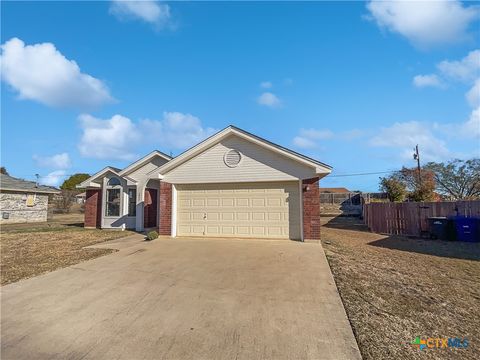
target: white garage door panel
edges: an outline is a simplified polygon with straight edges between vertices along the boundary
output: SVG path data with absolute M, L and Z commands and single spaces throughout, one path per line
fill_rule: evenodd
M 299 218 L 299 191 L 297 182 L 283 182 L 281 183 L 253 183 L 231 184 L 203 184 L 177 185 L 177 235 L 182 236 L 223 236 L 285 238 L 300 239 Z

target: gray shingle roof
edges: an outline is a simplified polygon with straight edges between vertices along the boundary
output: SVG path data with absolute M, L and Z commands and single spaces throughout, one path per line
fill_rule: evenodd
M 41 185 L 37 186 L 35 182 L 29 181 L 24 180 L 12 177 L 4 174 L 0 174 L 0 190 L 6 190 L 24 192 L 50 193 L 58 193 L 61 191 L 58 189 L 53 187 Z

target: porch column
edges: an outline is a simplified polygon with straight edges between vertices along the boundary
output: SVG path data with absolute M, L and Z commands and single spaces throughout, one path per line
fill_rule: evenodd
M 140 232 L 144 230 L 144 200 L 145 194 L 146 182 L 140 182 L 137 184 L 136 191 L 137 195 L 136 206 L 136 211 L 135 230 L 139 232 Z
M 84 228 L 101 228 L 102 206 L 102 189 L 86 189 L 85 213 L 85 217 Z
M 321 225 L 320 220 L 320 202 L 319 177 L 303 180 L 302 184 L 303 190 L 302 198 L 303 204 L 303 232 L 305 240 L 320 240 L 320 229 Z
M 163 235 L 172 236 L 172 184 L 166 182 L 160 181 L 159 202 L 159 217 L 159 234 Z

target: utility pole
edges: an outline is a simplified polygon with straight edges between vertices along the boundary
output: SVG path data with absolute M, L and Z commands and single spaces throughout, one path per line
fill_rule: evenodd
M 414 152 L 413 156 L 414 160 L 417 160 L 418 178 L 418 182 L 420 187 L 422 185 L 421 170 L 420 160 L 418 144 L 417 144 L 415 148 L 414 147 Z
M 420 190 L 422 185 L 421 171 L 420 160 L 418 145 L 419 144 L 417 144 L 414 149 L 413 159 L 417 161 L 418 177 L 418 185 L 417 190 Z M 417 208 L 418 220 L 420 235 L 421 236 L 425 235 L 424 234 L 423 225 L 421 210 L 422 207 L 419 205 Z

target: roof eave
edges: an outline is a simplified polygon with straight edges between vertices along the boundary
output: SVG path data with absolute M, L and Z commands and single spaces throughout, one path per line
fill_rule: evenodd
M 121 176 L 128 174 L 134 171 L 141 166 L 144 162 L 148 161 L 155 156 L 159 156 L 164 159 L 168 161 L 167 162 L 172 160 L 172 157 L 169 156 L 158 150 L 155 150 L 138 160 L 128 166 L 122 170 L 118 173 Z
M 53 190 L 35 189 L 36 188 L 29 189 L 9 188 L 0 188 L 0 192 L 3 191 L 21 192 L 30 193 L 40 193 L 53 194 L 57 194 L 61 192 L 60 190 L 56 190 L 52 189 Z
M 265 148 L 275 151 L 295 161 L 302 163 L 307 166 L 313 167 L 318 175 L 326 176 L 332 171 L 332 167 L 328 165 L 310 158 L 257 136 L 249 133 L 232 125 L 231 125 L 220 131 L 176 157 L 176 158 L 165 164 L 153 170 L 147 174 L 148 177 L 153 179 L 157 178 L 157 175 L 164 175 L 170 171 L 203 151 L 219 142 L 226 137 L 234 134 Z
M 94 180 L 103 175 L 109 171 L 113 173 L 118 176 L 120 176 L 118 171 L 115 169 L 109 166 L 107 166 L 89 178 L 80 183 L 80 184 L 76 185 L 76 188 L 81 189 L 89 187 L 101 187 L 101 185 L 92 182 L 94 181 Z

